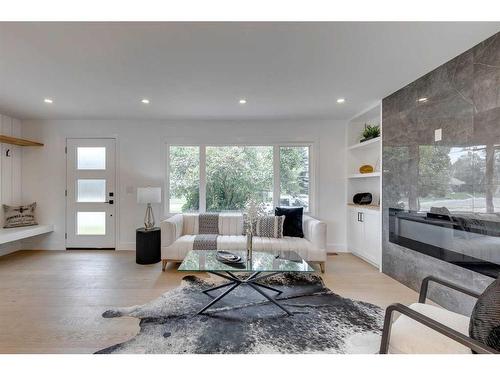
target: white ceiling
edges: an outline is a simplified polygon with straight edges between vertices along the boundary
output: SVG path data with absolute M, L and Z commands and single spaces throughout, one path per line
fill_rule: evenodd
M 23 119 L 167 119 L 171 118 L 202 119 L 327 118 L 347 119 L 381 99 L 500 30 L 500 23 L 345 23 L 326 23 L 0 23 L 0 112 Z M 346 103 L 342 105 L 335 103 L 338 97 L 346 97 Z M 152 101 L 149 106 L 139 102 L 144 96 Z M 45 97 L 53 98 L 53 105 L 42 103 Z M 249 101 L 246 105 L 239 105 L 238 100 L 243 97 Z

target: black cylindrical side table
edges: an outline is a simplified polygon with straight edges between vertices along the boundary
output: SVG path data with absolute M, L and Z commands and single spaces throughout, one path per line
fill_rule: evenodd
M 145 228 L 138 228 L 136 231 L 136 264 L 151 264 L 158 263 L 161 259 L 161 233 L 160 228 L 156 227 L 146 231 Z

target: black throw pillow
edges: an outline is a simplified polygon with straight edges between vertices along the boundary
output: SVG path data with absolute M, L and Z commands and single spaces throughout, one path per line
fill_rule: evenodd
M 500 277 L 485 289 L 485 290 L 478 299 L 472 311 L 469 329 L 469 336 L 474 339 L 500 352 Z
M 303 207 L 294 208 L 276 207 L 275 210 L 275 216 L 285 216 L 284 224 L 283 229 L 283 236 L 297 237 L 304 238 L 302 223 L 303 213 Z

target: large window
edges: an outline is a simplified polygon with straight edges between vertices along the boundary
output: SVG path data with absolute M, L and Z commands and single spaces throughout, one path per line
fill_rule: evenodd
M 304 211 L 308 211 L 309 205 L 309 147 L 299 146 L 287 146 L 285 147 L 280 147 L 280 199 L 279 206 L 300 207 L 304 207 Z
M 273 146 L 217 146 L 215 147 L 206 147 L 206 210 L 215 212 L 241 210 L 243 209 L 248 198 L 252 197 L 263 203 L 271 211 L 273 204 Z
M 270 213 L 275 206 L 303 207 L 306 212 L 310 212 L 310 146 L 252 145 L 225 145 L 193 146 L 171 145 L 168 150 L 168 188 L 169 192 L 168 211 L 172 213 L 193 211 L 208 212 L 241 211 L 250 197 L 259 200 Z
M 169 208 L 170 212 L 182 212 L 199 211 L 199 206 L 200 156 L 198 146 L 170 146 L 169 151 Z

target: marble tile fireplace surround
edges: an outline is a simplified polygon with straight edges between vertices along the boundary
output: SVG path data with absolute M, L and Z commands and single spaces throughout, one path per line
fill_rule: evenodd
M 383 133 L 383 243 L 382 271 L 416 290 L 425 276 L 436 275 L 481 291 L 499 274 L 500 264 L 500 32 L 387 97 L 382 101 Z M 473 304 L 473 300 L 445 289 L 433 288 L 430 297 L 445 307 L 461 313 L 469 313 Z

